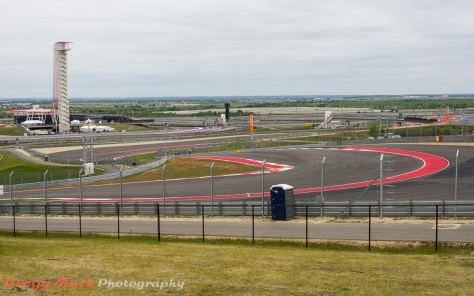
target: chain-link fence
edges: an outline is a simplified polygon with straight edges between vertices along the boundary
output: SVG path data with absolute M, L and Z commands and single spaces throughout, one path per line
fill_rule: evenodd
M 200 237 L 204 242 L 206 238 L 219 237 L 244 238 L 254 241 L 271 239 L 304 241 L 306 248 L 310 242 L 322 241 L 358 241 L 366 244 L 369 251 L 374 242 L 380 243 L 389 242 L 424 242 L 433 244 L 433 248 L 437 250 L 441 243 L 474 243 L 474 219 L 464 217 L 465 213 L 474 213 L 474 203 L 459 205 L 438 204 L 425 206 L 423 211 L 430 212 L 430 218 L 417 219 L 407 216 L 400 216 L 395 219 L 387 217 L 381 218 L 381 208 L 375 205 L 356 205 L 358 216 L 349 218 L 323 218 L 319 216 L 320 208 L 313 205 L 279 206 L 264 206 L 252 204 L 240 205 L 211 205 L 197 204 L 187 205 L 141 204 L 137 203 L 93 204 L 44 204 L 27 204 L 1 205 L 0 229 L 12 232 L 13 235 L 26 235 L 31 231 L 42 231 L 46 235 L 58 232 L 73 232 L 81 236 L 85 233 L 115 233 L 119 239 L 121 235 L 139 234 L 156 235 L 158 240 L 165 239 L 170 236 Z M 226 217 L 222 216 L 231 207 L 238 216 Z M 183 218 L 182 213 L 194 213 L 193 217 Z M 23 215 L 33 210 L 40 216 Z M 443 216 L 443 212 L 454 214 L 449 218 Z M 281 216 L 282 211 L 289 215 Z M 137 213 L 141 216 L 131 216 Z

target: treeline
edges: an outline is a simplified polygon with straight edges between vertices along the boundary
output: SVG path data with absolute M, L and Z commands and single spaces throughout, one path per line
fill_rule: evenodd
M 411 109 L 438 109 L 443 108 L 447 105 L 454 109 L 474 108 L 474 99 L 401 99 L 399 100 L 366 101 L 332 101 L 319 103 L 320 107 L 330 106 L 331 107 L 344 107 L 367 108 L 384 110 L 385 109 L 400 109 L 404 110 Z
M 292 101 L 270 102 L 262 102 L 250 103 L 244 107 L 252 108 L 269 107 L 320 107 L 318 108 L 331 107 L 366 108 L 384 110 L 388 109 L 395 110 L 400 109 L 404 110 L 411 109 L 436 109 L 443 108 L 447 105 L 454 109 L 474 108 L 474 99 L 458 99 L 452 98 L 454 99 L 401 99 L 375 100 L 348 100 L 344 99 L 336 100 L 332 99 L 324 100 L 304 100 Z

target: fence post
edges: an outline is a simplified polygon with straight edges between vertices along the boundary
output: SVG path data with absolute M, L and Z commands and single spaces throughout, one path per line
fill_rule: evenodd
M 320 217 L 323 218 L 323 208 L 324 202 L 325 201 L 321 200 L 320 211 Z
M 120 239 L 120 214 L 119 205 L 120 204 L 116 203 L 116 207 L 117 221 L 117 238 Z
M 250 206 L 252 207 L 252 244 L 256 243 L 255 242 L 255 218 L 254 209 L 254 205 Z
M 15 210 L 15 205 L 12 205 L 13 222 L 13 236 L 16 237 L 16 225 Z
M 369 205 L 369 231 L 368 235 L 369 245 L 369 251 L 371 251 L 371 207 L 373 206 Z
M 48 229 L 47 216 L 47 212 L 48 208 L 46 207 L 49 205 L 45 204 L 44 210 L 45 218 L 45 236 L 48 237 Z
M 80 238 L 82 238 L 82 205 L 80 204 L 78 205 L 79 213 L 79 226 Z
M 437 253 L 438 249 L 438 205 L 436 205 L 436 225 L 435 229 L 436 227 L 435 242 L 435 250 Z
M 442 217 L 445 217 L 445 201 L 443 198 L 442 202 L 443 206 L 442 207 Z
M 158 203 L 156 204 L 157 212 L 157 227 L 158 241 L 162 240 L 161 239 L 161 233 L 160 216 L 160 208 Z
M 308 205 L 306 205 L 305 208 L 305 220 L 306 218 L 305 223 L 305 245 L 307 249 L 308 247 Z
M 205 238 L 205 232 L 204 217 L 204 205 L 200 206 L 203 208 L 201 208 L 202 216 L 202 241 L 204 244 Z

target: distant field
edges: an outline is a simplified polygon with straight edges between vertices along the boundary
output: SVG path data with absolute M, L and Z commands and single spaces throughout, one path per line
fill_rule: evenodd
M 16 126 L 14 127 L 0 128 L 0 135 L 9 136 L 23 136 L 26 132 L 27 131 L 23 128 L 19 126 Z
M 83 239 L 71 237 L 66 234 L 53 234 L 47 239 L 33 233 L 23 233 L 14 239 L 10 233 L 0 233 L 0 258 L 2 262 L 0 269 L 0 295 L 17 295 L 21 292 L 26 295 L 132 295 L 178 294 L 183 295 L 473 295 L 474 263 L 468 249 L 454 249 L 436 254 L 423 247 L 410 250 L 376 249 L 371 252 L 354 247 L 327 243 L 311 244 L 307 250 L 299 242 L 257 242 L 254 246 L 248 241 L 222 239 L 208 240 L 204 244 L 195 239 L 182 239 L 164 238 L 161 243 L 152 237 L 124 236 L 119 239 L 97 235 L 88 235 Z M 141 290 L 131 287 L 97 287 L 101 279 L 106 281 L 151 282 L 168 283 L 168 287 L 146 287 Z M 11 277 L 17 279 L 31 281 L 51 281 L 47 291 L 34 293 L 31 287 L 12 288 L 8 286 Z M 78 287 L 59 288 L 54 286 L 58 278 L 66 279 L 70 282 L 90 279 L 92 288 Z M 170 279 L 181 284 L 181 289 L 169 286 Z
M 316 114 L 314 113 L 324 114 L 325 111 L 332 111 L 338 113 L 346 112 L 367 111 L 370 109 L 366 108 L 356 108 L 344 107 L 346 108 L 330 107 L 326 108 L 310 107 L 305 106 L 303 107 L 296 106 L 280 107 L 263 106 L 259 107 L 243 107 L 237 108 L 243 112 L 251 112 L 258 115 L 300 114 Z M 180 115 L 189 115 L 207 111 L 208 112 L 221 112 L 222 114 L 223 109 L 203 109 L 199 110 L 190 110 L 168 111 Z M 232 108 L 231 110 L 235 111 L 236 108 Z
M 146 127 L 138 125 L 132 124 L 119 123 L 116 123 L 112 124 L 102 124 L 100 125 L 109 126 L 115 129 L 116 132 L 118 132 L 122 130 L 124 130 L 128 132 L 135 131 L 149 131 L 150 129 Z

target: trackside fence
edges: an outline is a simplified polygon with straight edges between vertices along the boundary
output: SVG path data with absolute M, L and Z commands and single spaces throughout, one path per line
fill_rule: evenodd
M 154 235 L 159 241 L 169 236 L 199 237 L 204 243 L 207 237 L 228 237 L 249 239 L 254 243 L 259 240 L 277 239 L 302 241 L 307 248 L 310 243 L 320 240 L 343 241 L 357 241 L 367 244 L 367 249 L 371 249 L 374 242 L 423 242 L 432 244 L 436 252 L 440 246 L 449 247 L 449 244 L 439 243 L 461 243 L 470 245 L 474 243 L 474 219 L 460 218 L 461 213 L 457 206 L 440 204 L 425 206 L 424 211 L 434 214 L 428 219 L 413 219 L 409 217 L 396 219 L 382 218 L 384 208 L 374 205 L 360 205 L 354 206 L 360 214 L 357 218 L 323 219 L 317 215 L 320 208 L 313 205 L 298 205 L 291 209 L 285 206 L 272 206 L 269 212 L 260 205 L 250 204 L 235 210 L 242 211 L 242 217 L 224 217 L 220 214 L 223 212 L 222 206 L 201 204 L 172 206 L 156 203 L 143 204 L 144 217 L 129 216 L 136 211 L 137 204 L 106 204 L 100 217 L 95 216 L 96 205 L 86 204 L 69 204 L 67 208 L 60 204 L 47 203 L 43 204 L 36 203 L 34 207 L 38 216 L 22 215 L 32 209 L 30 205 L 20 204 L 2 205 L 2 214 L 0 218 L 0 230 L 11 232 L 13 236 L 26 235 L 32 231 L 41 231 L 46 236 L 61 232 L 73 232 L 82 237 L 84 233 L 116 233 L 117 239 L 122 235 L 139 234 Z M 170 214 L 172 208 L 178 208 L 183 212 L 194 212 L 193 218 L 184 219 Z M 296 209 L 297 217 L 287 220 L 276 220 L 278 212 L 290 213 Z M 442 206 L 448 213 L 455 213 L 456 218 L 443 217 Z M 461 206 L 464 211 L 469 207 L 474 211 L 474 204 Z M 57 213 L 62 211 L 68 217 L 58 216 Z
M 308 216 L 324 218 L 349 218 L 368 217 L 368 207 L 372 205 L 372 214 L 384 217 L 411 217 L 424 218 L 435 217 L 436 213 L 434 210 L 435 206 L 439 206 L 439 217 L 451 217 L 474 218 L 474 201 L 425 201 L 411 201 L 396 201 L 384 202 L 383 206 L 375 202 L 353 202 L 349 201 L 339 202 L 309 203 L 296 203 L 292 208 L 295 215 L 300 217 L 306 215 L 305 206 L 308 206 Z M 251 207 L 255 206 L 255 215 L 271 216 L 271 204 L 266 201 L 263 207 L 261 203 L 249 202 L 227 202 L 219 201 L 212 204 L 208 202 L 179 202 L 167 201 L 160 203 L 164 214 L 171 216 L 197 216 L 201 214 L 201 207 L 209 208 L 212 215 L 223 216 L 251 216 Z M 121 206 L 124 215 L 156 215 L 155 203 L 137 202 L 124 202 Z M 112 215 L 115 210 L 115 203 L 93 202 L 88 201 L 82 205 L 84 215 Z M 49 213 L 57 215 L 75 215 L 78 203 L 68 202 L 49 202 Z M 42 214 L 45 203 L 36 202 L 15 203 L 18 214 Z M 7 203 L 2 203 L 0 207 L 0 213 L 11 213 L 11 205 Z

